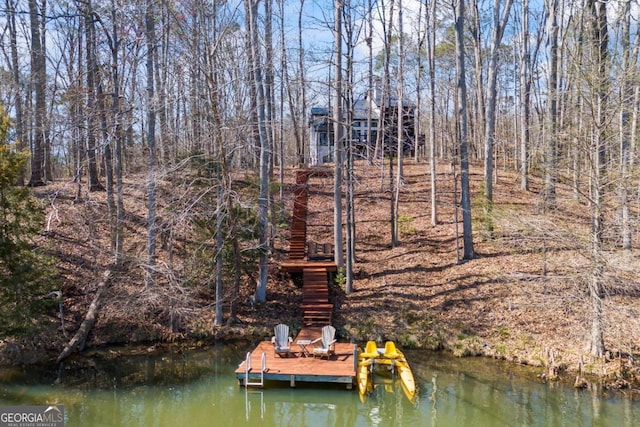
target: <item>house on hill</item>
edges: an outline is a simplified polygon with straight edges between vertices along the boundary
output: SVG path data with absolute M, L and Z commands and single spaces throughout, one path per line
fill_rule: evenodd
M 386 108 L 381 108 L 381 91 L 377 90 L 371 104 L 371 139 L 367 139 L 369 132 L 369 101 L 367 96 L 356 101 L 350 118 L 351 123 L 350 130 L 345 129 L 345 135 L 350 136 L 347 143 L 351 143 L 356 156 L 363 157 L 372 156 L 377 144 L 383 144 L 386 154 L 394 154 L 397 150 L 397 124 L 398 106 L 397 99 L 393 98 L 388 99 Z M 310 157 L 309 165 L 318 165 L 333 161 L 334 139 L 333 119 L 331 109 L 326 107 L 313 107 L 310 111 L 309 123 L 310 131 L 309 149 Z M 402 109 L 404 134 L 403 146 L 405 154 L 412 152 L 415 144 L 415 105 L 404 101 Z M 377 141 L 381 114 L 383 114 L 381 141 Z M 344 123 L 348 122 L 348 116 L 345 111 L 344 118 Z

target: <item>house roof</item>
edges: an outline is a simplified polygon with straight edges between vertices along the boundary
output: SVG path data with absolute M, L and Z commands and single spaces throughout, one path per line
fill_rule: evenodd
M 357 100 L 354 104 L 353 115 L 353 119 L 357 121 L 367 120 L 368 116 L 368 101 L 366 98 Z M 329 108 L 323 107 L 312 107 L 310 111 L 311 115 L 310 120 L 311 123 L 317 124 L 331 116 L 331 112 Z M 372 119 L 377 120 L 379 115 L 378 111 L 375 105 L 373 105 L 372 114 Z
M 322 107 L 312 107 L 311 110 L 311 115 L 314 116 L 328 116 L 329 114 L 330 113 L 328 108 Z
M 368 115 L 369 101 L 367 96 L 363 96 L 354 102 L 353 119 L 356 121 L 368 120 Z M 329 107 L 312 107 L 310 110 L 310 121 L 313 123 L 317 123 L 316 119 L 322 118 L 326 120 L 332 113 Z M 376 96 L 373 97 L 372 114 L 371 113 L 372 119 L 377 120 L 379 116 L 380 108 L 381 93 L 377 91 Z M 397 107 L 397 99 L 391 95 L 388 99 L 387 104 L 390 107 Z M 403 108 L 415 108 L 415 104 L 406 100 L 403 103 Z

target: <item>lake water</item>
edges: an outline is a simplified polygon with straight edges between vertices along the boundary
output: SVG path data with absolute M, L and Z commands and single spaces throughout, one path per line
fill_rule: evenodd
M 91 355 L 81 364 L 68 361 L 62 370 L 51 367 L 14 368 L 0 371 L 0 405 L 64 404 L 67 426 L 256 426 L 443 426 L 640 426 L 640 403 L 616 394 L 608 395 L 596 390 L 577 390 L 569 385 L 540 383 L 533 370 L 499 361 L 477 358 L 457 359 L 441 353 L 405 351 L 414 371 L 419 390 L 419 398 L 414 405 L 407 400 L 398 384 L 381 381 L 365 403 L 361 403 L 356 390 L 347 390 L 343 387 L 298 383 L 296 389 L 284 384 L 269 384 L 268 388 L 247 390 L 237 385 L 234 371 L 251 345 L 227 345 L 206 349 L 162 352 L 140 349 L 133 354 L 126 349 L 110 349 Z

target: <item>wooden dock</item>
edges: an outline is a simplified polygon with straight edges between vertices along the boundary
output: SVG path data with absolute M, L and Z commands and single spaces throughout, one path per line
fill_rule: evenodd
M 333 383 L 344 384 L 347 389 L 351 389 L 355 383 L 357 356 L 357 345 L 350 343 L 335 343 L 335 353 L 328 359 L 315 358 L 311 355 L 305 357 L 303 349 L 295 343 L 299 340 L 312 340 L 321 336 L 320 328 L 304 328 L 292 342 L 292 354 L 288 357 L 281 357 L 275 354 L 273 344 L 269 341 L 261 341 L 249 356 L 249 362 L 251 369 L 247 373 L 247 360 L 243 361 L 235 371 L 240 386 L 247 386 L 247 377 L 249 385 L 264 386 L 257 383 L 261 380 L 268 381 L 288 382 L 294 388 L 298 382 L 317 383 Z M 264 354 L 264 372 L 262 368 L 262 360 Z M 308 348 L 308 352 L 312 353 L 312 348 Z
M 301 170 L 296 171 L 296 186 L 294 197 L 289 253 L 289 258 L 280 264 L 282 270 L 288 272 L 303 272 L 302 300 L 303 322 L 305 326 L 294 340 L 289 357 L 282 357 L 275 354 L 274 347 L 270 341 L 263 341 L 250 353 L 235 371 L 240 386 L 264 386 L 266 381 L 286 381 L 294 388 L 297 382 L 326 383 L 345 384 L 347 389 L 351 389 L 355 383 L 357 362 L 357 345 L 349 343 L 334 343 L 334 353 L 328 359 L 314 358 L 311 341 L 321 337 L 322 326 L 332 324 L 333 305 L 329 299 L 329 274 L 338 270 L 334 261 L 333 244 L 325 243 L 307 242 L 307 216 L 308 180 L 310 176 L 331 176 L 327 170 Z

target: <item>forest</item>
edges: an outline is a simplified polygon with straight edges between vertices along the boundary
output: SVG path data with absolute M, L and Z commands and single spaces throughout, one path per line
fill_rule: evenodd
M 344 303 L 365 286 L 363 205 L 378 214 L 377 233 L 384 237 L 385 250 L 398 251 L 414 237 L 446 225 L 455 235 L 455 264 L 469 266 L 514 238 L 540 269 L 519 281 L 564 283 L 555 301 L 581 313 L 568 328 L 583 348 L 568 359 L 614 360 L 633 370 L 633 355 L 638 353 L 637 293 L 639 178 L 637 161 L 640 111 L 639 6 L 637 1 L 505 0 L 483 1 L 337 0 L 330 2 L 158 0 L 63 1 L 5 0 L 0 17 L 1 192 L 0 279 L 4 321 L 0 333 L 21 346 L 60 350 L 84 319 L 89 330 L 97 321 L 94 342 L 123 342 L 237 334 L 237 329 L 249 329 L 247 318 L 284 315 L 274 300 L 292 298 L 296 288 L 278 273 L 273 261 L 285 255 L 294 170 L 309 164 L 309 113 L 314 106 L 329 106 L 333 136 L 333 180 L 316 191 L 327 196 L 319 224 L 331 226 Z M 364 142 L 354 134 L 354 107 L 361 100 L 369 101 L 369 133 Z M 407 127 L 397 107 L 408 105 L 413 113 L 411 150 L 405 150 Z M 406 344 L 433 348 L 456 347 L 443 334 L 433 343 L 411 338 Z M 53 327 L 58 337 L 45 345 L 34 343 Z M 342 332 L 363 339 L 368 331 L 349 329 L 347 318 Z M 491 333 L 507 342 L 516 335 L 497 328 Z M 544 365 L 558 357 L 544 345 Z M 427 262 L 422 259 L 403 266 L 409 270 Z M 420 308 L 421 324 L 434 320 Z M 423 185 L 421 194 L 413 194 L 411 183 Z M 509 213 L 520 201 L 529 208 Z M 504 264 L 503 274 L 521 274 Z M 560 258 L 565 262 L 559 270 L 551 265 Z M 556 288 L 544 283 L 542 294 Z

